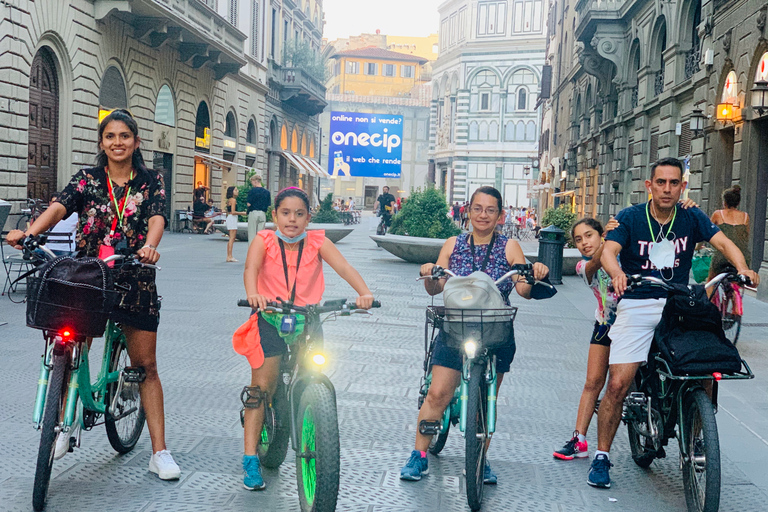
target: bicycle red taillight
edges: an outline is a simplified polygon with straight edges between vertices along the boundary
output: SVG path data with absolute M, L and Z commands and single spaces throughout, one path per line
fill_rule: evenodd
M 71 329 L 65 328 L 59 332 L 60 337 L 61 336 L 62 340 L 66 342 L 70 342 L 73 341 L 74 337 L 74 333 Z
M 712 374 L 715 380 L 716 381 L 720 381 L 722 378 L 722 374 L 719 372 L 715 372 Z

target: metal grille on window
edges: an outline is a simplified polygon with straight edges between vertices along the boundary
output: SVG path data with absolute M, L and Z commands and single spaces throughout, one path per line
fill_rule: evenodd
M 651 163 L 652 163 L 658 160 L 658 151 L 659 133 L 652 133 L 650 137 L 650 144 L 649 159 Z
M 691 139 L 692 133 L 690 129 L 690 121 L 686 121 L 682 123 L 681 130 L 681 134 L 679 140 L 679 145 L 678 156 L 683 157 L 689 154 L 691 150 Z
M 238 10 L 238 0 L 230 0 L 229 7 L 229 20 L 232 25 L 237 26 Z
M 634 142 L 635 141 L 631 140 L 628 142 L 627 153 L 627 163 L 628 167 L 633 167 L 634 165 Z
M 259 2 L 262 0 L 252 0 L 252 22 L 251 45 L 251 54 L 256 58 L 258 58 L 259 43 L 258 39 L 259 33 Z

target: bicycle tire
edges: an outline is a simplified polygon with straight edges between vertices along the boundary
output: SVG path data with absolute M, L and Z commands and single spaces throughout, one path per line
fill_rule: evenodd
M 720 294 L 719 303 L 723 330 L 726 337 L 736 346 L 740 332 L 741 324 L 741 315 L 734 313 L 735 308 L 734 297 L 735 290 L 731 289 L 729 290 L 720 285 L 716 293 Z
M 638 422 L 630 421 L 627 424 L 627 429 L 632 458 L 636 465 L 644 469 L 648 468 L 655 458 L 655 451 L 653 448 L 649 449 L 647 445 L 649 440 L 638 432 Z M 627 394 L 638 391 L 637 383 L 633 380 Z
M 481 508 L 483 495 L 484 482 L 483 482 L 488 434 L 487 429 L 487 386 L 485 380 L 485 364 L 473 363 L 470 369 L 470 377 L 468 387 L 466 428 L 465 433 L 465 465 L 467 498 L 470 509 L 476 511 Z
M 64 378 L 68 361 L 65 353 L 57 354 L 54 350 L 53 359 L 53 367 L 49 381 L 41 432 L 41 436 L 36 466 L 33 490 L 33 507 L 36 512 L 44 509 L 48 491 L 55 450 L 54 448 L 57 435 L 55 428 L 60 422 L 61 403 L 64 385 Z
M 714 408 L 707 394 L 702 388 L 694 390 L 686 396 L 684 403 L 682 426 L 688 445 L 689 459 L 683 461 L 683 481 L 688 512 L 716 512 L 719 508 L 721 485 L 721 472 L 719 438 Z M 703 493 L 701 487 L 702 479 L 704 484 Z M 697 477 L 703 473 L 703 478 Z
M 430 444 L 428 449 L 430 453 L 434 455 L 438 455 L 443 449 L 447 441 L 451 425 L 449 421 L 447 428 L 439 434 L 431 437 Z
M 141 395 L 136 396 L 138 390 L 130 386 L 123 389 L 117 403 L 117 407 L 120 412 L 136 407 L 135 411 L 116 420 L 108 411 L 105 415 L 105 427 L 110 444 L 114 450 L 121 454 L 128 453 L 133 450 L 141 435 L 145 424 L 145 413 L 141 404 Z M 129 358 L 126 346 L 122 338 L 114 341 L 109 369 L 110 372 L 121 372 L 126 366 Z M 105 403 L 108 409 L 117 390 L 118 382 L 113 382 L 107 386 L 105 397 Z
M 17 219 L 16 228 L 17 230 L 26 231 L 27 228 L 28 230 L 28 221 L 32 218 L 28 215 L 24 214 L 25 215 L 20 216 L 18 220 Z
M 332 391 L 322 383 L 312 383 L 302 393 L 297 416 L 299 432 L 299 450 L 296 455 L 296 471 L 299 499 L 302 512 L 330 512 L 336 509 L 339 486 L 340 464 L 340 452 L 338 422 L 335 397 Z
M 290 414 L 287 399 L 286 385 L 280 379 L 270 407 L 265 410 L 264 424 L 258 449 L 258 455 L 261 463 L 264 467 L 273 469 L 279 467 L 285 460 L 290 439 Z

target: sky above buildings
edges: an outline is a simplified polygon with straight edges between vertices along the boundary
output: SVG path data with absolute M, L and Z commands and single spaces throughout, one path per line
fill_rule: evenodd
M 438 31 L 438 6 L 443 0 L 324 0 L 323 5 L 326 23 L 323 36 L 329 40 L 333 40 L 363 33 L 374 33 L 378 28 L 383 34 L 392 35 L 425 36 Z

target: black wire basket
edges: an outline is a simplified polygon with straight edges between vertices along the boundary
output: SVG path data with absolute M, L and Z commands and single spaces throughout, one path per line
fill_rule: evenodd
M 477 342 L 479 347 L 492 349 L 508 344 L 512 335 L 513 324 L 518 308 L 514 307 L 508 307 L 496 309 L 470 309 L 448 308 L 441 306 L 428 306 L 426 311 L 427 323 L 442 331 L 443 341 L 451 348 L 460 349 L 466 341 L 471 340 Z

